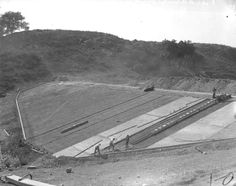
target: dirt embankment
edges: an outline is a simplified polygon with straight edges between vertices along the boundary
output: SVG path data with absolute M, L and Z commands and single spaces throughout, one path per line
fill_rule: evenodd
M 234 80 L 222 79 L 218 79 L 198 78 L 178 77 L 165 77 L 161 78 L 158 78 L 154 80 L 153 81 L 155 85 L 156 88 L 169 89 L 178 90 L 202 92 L 211 92 L 214 87 L 216 88 L 218 93 L 226 93 L 234 95 L 236 95 L 236 81 Z
M 201 92 L 212 93 L 214 86 L 217 90 L 217 94 L 225 93 L 229 94 L 236 95 L 236 80 L 224 79 L 216 79 L 200 77 L 176 77 L 172 76 L 168 77 L 157 77 L 153 76 L 144 80 L 137 77 L 131 77 L 117 76 L 113 77 L 109 75 L 100 74 L 94 75 L 89 74 L 82 76 L 74 76 L 64 75 L 61 77 L 65 78 L 66 76 L 66 81 L 72 81 L 100 83 L 128 85 L 131 86 L 139 87 L 142 89 L 155 84 L 155 88 L 165 89 L 170 90 L 176 90 L 194 92 Z M 61 79 L 58 75 L 57 81 Z
M 119 82 L 126 79 L 134 81 L 139 80 L 147 80 L 152 78 L 176 76 L 177 77 L 194 77 L 236 79 L 236 48 L 220 45 L 210 44 L 192 43 L 184 41 L 176 42 L 165 40 L 161 42 L 133 41 L 126 40 L 113 35 L 103 33 L 61 30 L 36 30 L 32 31 L 18 32 L 4 37 L 0 38 L 0 90 L 3 94 L 19 87 L 23 84 L 47 80 L 51 80 L 55 77 L 61 74 L 80 76 L 86 76 L 97 81 L 97 77 L 104 79 L 106 83 Z M 189 84 L 193 84 L 190 80 Z

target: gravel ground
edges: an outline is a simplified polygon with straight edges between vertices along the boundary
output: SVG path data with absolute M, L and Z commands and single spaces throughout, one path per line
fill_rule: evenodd
M 236 155 L 236 145 L 235 140 L 231 142 L 220 142 L 198 146 L 198 148 L 207 153 L 204 154 L 199 152 L 193 147 L 166 152 L 150 154 L 146 154 L 125 159 L 115 160 L 107 162 L 103 161 L 91 162 L 86 162 L 82 164 L 76 163 L 70 163 L 61 167 L 49 168 L 40 168 L 30 171 L 24 168 L 11 172 L 5 172 L 2 174 L 14 174 L 22 176 L 30 172 L 33 176 L 33 179 L 57 185 L 72 186 L 76 186 L 80 185 L 87 186 L 155 186 L 203 186 L 210 185 L 210 176 L 212 173 L 212 186 L 221 186 L 222 185 L 223 178 L 219 179 L 221 177 L 226 175 L 230 172 L 236 173 L 236 163 L 235 159 Z M 66 168 L 70 167 L 72 168 L 73 172 L 69 174 L 66 173 Z

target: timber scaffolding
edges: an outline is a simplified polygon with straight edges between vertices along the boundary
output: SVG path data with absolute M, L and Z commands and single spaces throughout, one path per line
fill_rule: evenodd
M 134 134 L 130 137 L 130 142 L 132 145 L 136 145 L 143 142 L 144 141 L 151 137 L 156 135 L 173 126 L 203 111 L 215 105 L 220 102 L 223 102 L 231 98 L 231 95 L 228 95 L 224 94 L 218 96 L 214 99 L 206 98 L 199 102 L 189 107 L 184 108 L 170 115 L 150 126 Z
M 132 136 L 131 140 L 130 140 L 132 145 L 136 145 L 142 142 L 151 137 L 156 135 L 169 128 L 179 123 L 196 114 L 218 103 L 218 101 L 214 99 L 204 99 L 204 100 L 194 105 L 184 109 L 166 118 L 147 128 L 139 132 Z
M 231 98 L 231 95 L 222 94 L 224 95 L 220 95 L 213 99 L 209 98 L 206 98 L 199 102 L 191 106 L 184 108 L 181 109 L 175 112 L 170 114 L 166 117 L 163 117 L 163 119 L 144 129 L 130 136 L 130 144 L 133 146 L 137 145 L 150 138 L 179 123 L 205 110 L 221 102 L 223 102 Z M 135 154 L 140 152 L 142 153 L 145 151 L 150 152 L 153 150 L 143 149 L 131 149 L 127 151 L 111 152 L 107 151 L 104 156 L 110 157 L 115 156 L 119 154 L 123 155 L 128 153 L 129 154 Z M 155 152 L 159 150 L 160 151 L 164 150 L 182 148 L 191 145 L 189 146 L 194 145 L 194 143 L 190 143 L 186 145 L 177 145 L 163 148 L 155 148 Z M 126 139 L 122 139 L 122 140 L 116 142 L 116 144 L 122 143 Z M 85 150 L 85 151 L 89 149 L 90 148 L 94 147 L 94 145 Z M 108 149 L 110 147 L 106 147 L 103 151 Z M 149 123 L 147 123 L 143 125 L 147 125 Z M 83 160 L 83 157 L 79 157 L 82 158 Z

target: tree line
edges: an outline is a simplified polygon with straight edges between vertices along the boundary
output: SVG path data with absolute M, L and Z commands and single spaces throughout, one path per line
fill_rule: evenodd
M 162 45 L 167 53 L 165 57 L 172 58 L 182 58 L 186 56 L 191 56 L 195 54 L 195 48 L 193 44 L 189 40 L 187 41 L 182 41 L 182 40 L 178 42 L 175 40 L 164 40 L 163 42 L 162 40 Z

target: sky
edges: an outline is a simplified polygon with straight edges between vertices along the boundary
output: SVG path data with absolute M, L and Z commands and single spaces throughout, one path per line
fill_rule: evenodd
M 236 47 L 236 0 L 0 0 L 0 15 L 7 11 L 19 11 L 25 16 L 26 20 L 30 25 L 30 29 L 61 29 L 72 30 L 95 31 L 109 33 L 130 40 L 161 41 L 165 39 L 190 40 L 193 42 L 222 44 Z

